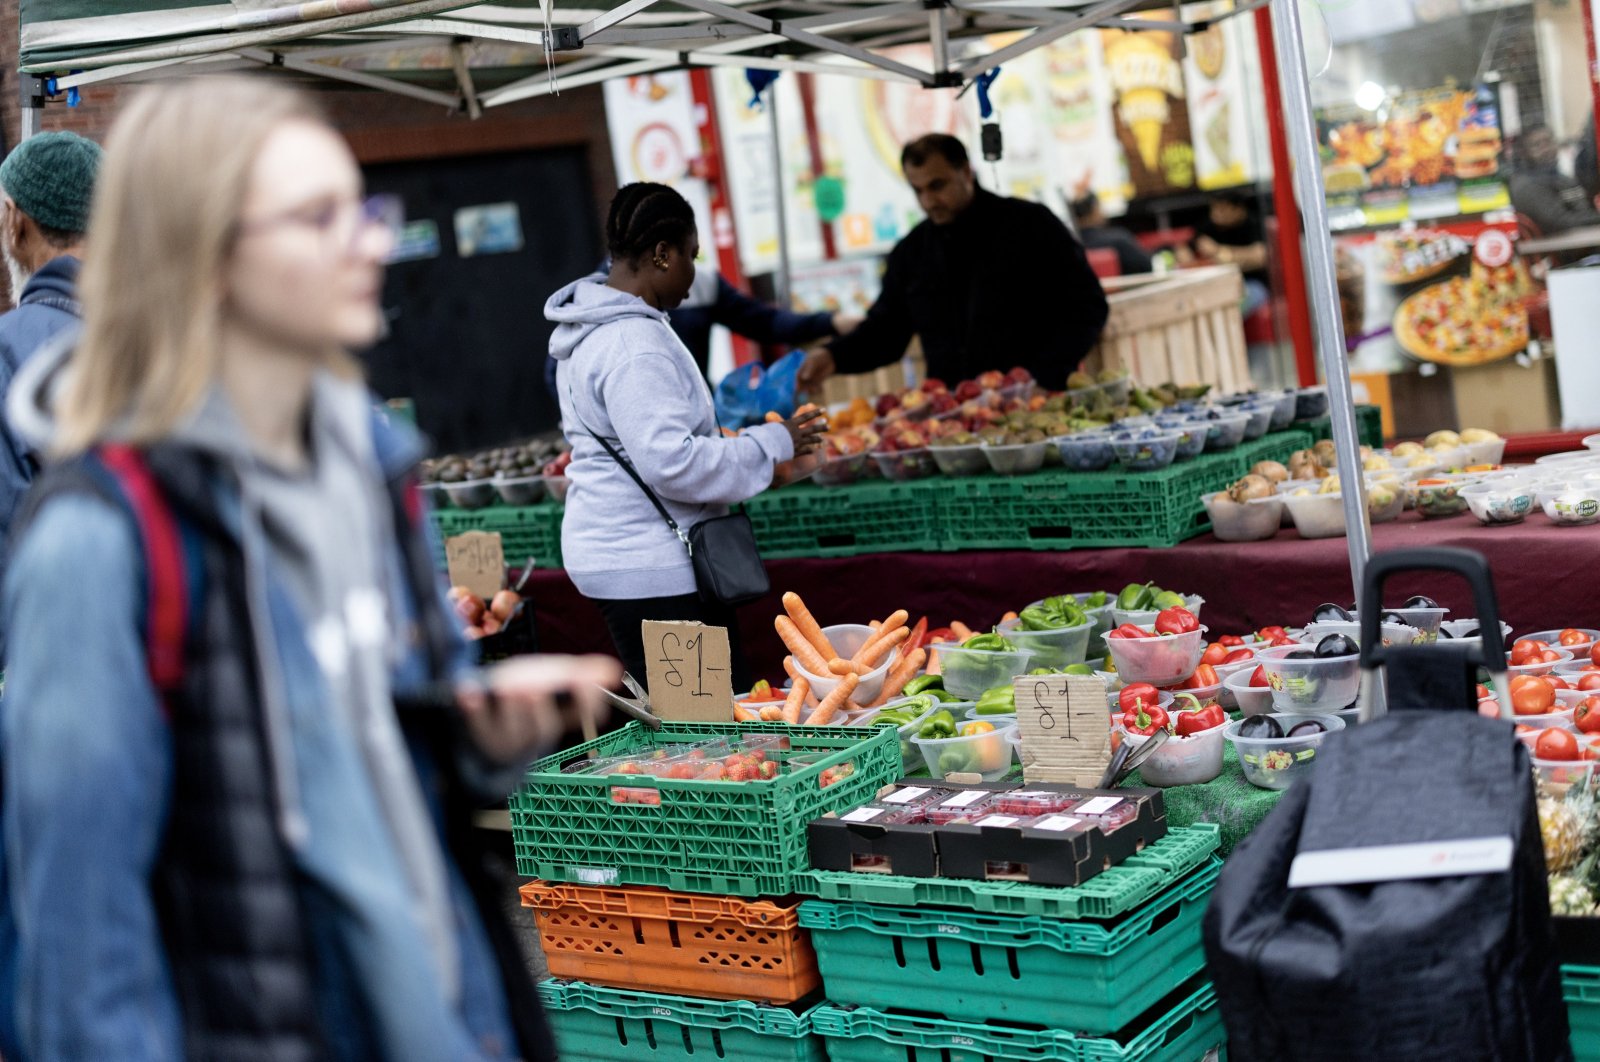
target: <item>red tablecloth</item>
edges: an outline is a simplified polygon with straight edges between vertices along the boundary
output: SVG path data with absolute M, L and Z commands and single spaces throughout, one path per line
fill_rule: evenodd
M 767 564 L 775 594 L 740 611 L 747 654 L 757 675 L 780 678 L 783 650 L 772 626 L 783 590 L 799 591 L 822 624 L 863 622 L 902 607 L 938 626 L 958 618 L 976 630 L 989 628 L 1003 614 L 1049 594 L 1105 589 L 1114 593 L 1130 582 L 1153 580 L 1163 587 L 1204 596 L 1203 619 L 1213 634 L 1246 632 L 1273 623 L 1303 624 L 1318 604 L 1329 601 L 1348 606 L 1353 600 L 1346 539 L 1302 540 L 1290 529 L 1271 541 L 1240 544 L 1221 543 L 1208 535 L 1164 551 L 1134 548 L 1045 552 L 1016 551 L 877 554 L 850 558 L 773 560 Z M 1374 550 L 1410 547 L 1455 546 L 1481 551 L 1491 563 L 1503 620 L 1522 633 L 1571 625 L 1600 627 L 1600 568 L 1591 572 L 1588 561 L 1600 552 L 1600 526 L 1561 529 L 1538 514 L 1519 526 L 1485 528 L 1468 515 L 1433 521 L 1408 512 L 1398 521 L 1374 528 Z M 538 571 L 530 581 L 543 648 L 558 652 L 611 652 L 611 644 L 598 610 L 578 593 L 563 571 Z M 1452 578 L 1420 576 L 1395 581 L 1387 604 L 1395 605 L 1411 594 L 1426 593 L 1461 617 L 1475 615 L 1467 588 Z

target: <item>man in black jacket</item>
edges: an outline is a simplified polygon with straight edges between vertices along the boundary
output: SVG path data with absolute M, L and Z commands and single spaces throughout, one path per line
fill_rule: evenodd
M 798 377 L 801 390 L 813 390 L 834 373 L 860 373 L 893 363 L 903 356 L 912 337 L 919 336 L 930 376 L 952 384 L 988 371 L 1024 367 L 1044 386 L 1058 390 L 1097 341 L 1109 313 L 1105 296 L 1080 244 L 1048 207 L 1026 201 L 998 196 L 979 187 L 964 146 L 954 137 L 932 134 L 911 142 L 902 152 L 902 168 L 927 217 L 891 251 L 878 299 L 856 331 L 809 355 Z

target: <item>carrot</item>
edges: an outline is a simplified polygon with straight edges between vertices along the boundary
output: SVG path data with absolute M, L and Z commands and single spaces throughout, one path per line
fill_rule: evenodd
M 824 661 L 839 655 L 823 632 L 817 621 L 798 594 L 791 591 L 783 594 L 782 601 L 785 611 L 805 640 L 815 648 Z M 800 662 L 805 663 L 803 656 Z
M 1012 621 L 1019 618 L 1019 614 L 1014 611 L 1008 611 L 1002 616 L 1001 621 L 1003 623 Z
M 916 648 L 897 662 L 886 676 L 881 692 L 871 706 L 877 707 L 900 695 L 904 687 L 917 673 L 926 661 L 927 655 L 925 650 Z
M 863 665 L 854 661 L 847 661 L 836 657 L 829 661 L 829 669 L 832 674 L 840 676 L 847 674 L 862 674 L 866 670 Z
M 930 653 L 930 657 L 927 663 L 926 672 L 929 675 L 942 675 L 942 659 L 937 653 Z
M 734 707 L 734 715 L 735 721 L 742 722 L 756 722 L 761 720 L 758 712 L 737 704 Z
M 782 708 L 781 717 L 783 722 L 790 724 L 798 723 L 801 709 L 810 693 L 810 682 L 802 677 L 797 677 Z
M 840 711 L 853 694 L 859 683 L 859 677 L 852 673 L 844 677 L 836 688 L 823 699 L 808 721 L 808 725 L 819 726 L 828 724 Z
M 876 640 L 865 649 L 864 657 L 859 666 L 871 670 L 877 667 L 885 654 L 907 642 L 910 632 L 908 628 L 900 627 L 889 634 Z
M 881 641 L 903 627 L 908 619 L 908 614 L 903 610 L 898 610 L 887 618 L 863 644 L 851 659 L 858 664 L 867 661 L 869 655 Z
M 874 619 L 869 622 L 869 628 L 876 634 L 881 629 L 882 625 L 881 621 Z
M 828 657 L 819 652 L 818 648 L 804 637 L 794 621 L 784 614 L 775 618 L 775 628 L 780 637 L 793 655 L 798 665 L 814 675 L 829 675 Z
M 761 720 L 765 722 L 775 722 L 782 721 L 783 706 L 769 705 L 761 708 L 759 715 Z
M 973 630 L 965 624 L 959 621 L 953 621 L 948 625 L 958 642 L 963 642 L 973 637 Z

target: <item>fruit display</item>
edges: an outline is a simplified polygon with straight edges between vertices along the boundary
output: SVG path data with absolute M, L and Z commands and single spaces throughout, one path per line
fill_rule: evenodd
M 464 586 L 452 586 L 447 594 L 449 600 L 463 626 L 463 632 L 469 640 L 476 640 L 499 633 L 522 608 L 523 599 L 517 592 L 509 589 L 499 591 L 487 602 Z

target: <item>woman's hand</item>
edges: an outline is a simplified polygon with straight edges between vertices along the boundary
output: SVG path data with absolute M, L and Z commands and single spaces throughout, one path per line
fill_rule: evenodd
M 827 423 L 822 410 L 814 407 L 800 411 L 783 423 L 792 440 L 795 458 L 816 451 L 822 444 L 821 435 L 827 430 Z
M 486 687 L 462 687 L 458 692 L 458 702 L 469 730 L 485 758 L 506 765 L 529 761 L 556 741 L 573 724 L 588 720 L 592 727 L 605 718 L 606 704 L 601 689 L 614 687 L 621 681 L 621 664 L 607 656 L 569 656 L 552 654 L 517 657 L 488 668 L 482 673 Z

